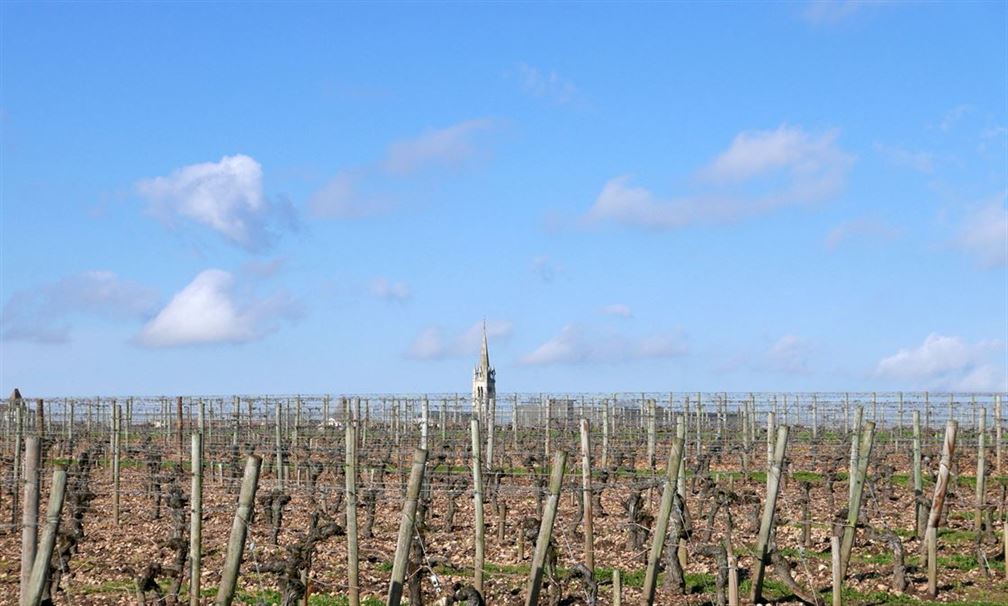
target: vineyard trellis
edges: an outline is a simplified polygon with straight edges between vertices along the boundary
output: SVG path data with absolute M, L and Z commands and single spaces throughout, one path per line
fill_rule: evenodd
M 476 405 L 463 394 L 433 394 L 43 398 L 14 395 L 0 406 L 3 441 L 0 482 L 0 564 L 19 573 L 0 576 L 0 603 L 50 604 L 276 602 L 291 604 L 345 598 L 347 603 L 581 604 L 798 602 L 809 604 L 869 602 L 878 590 L 911 596 L 971 599 L 978 592 L 1006 597 L 1005 561 L 1008 556 L 1008 472 L 1003 465 L 1003 394 L 911 393 L 719 393 L 499 394 L 489 406 Z

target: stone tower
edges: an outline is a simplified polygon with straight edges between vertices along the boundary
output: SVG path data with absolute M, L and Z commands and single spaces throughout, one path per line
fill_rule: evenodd
M 495 407 L 495 369 L 490 365 L 485 321 L 483 322 L 482 341 L 480 358 L 474 370 L 472 384 L 473 413 L 478 416 L 482 424 L 486 424 L 488 416 Z

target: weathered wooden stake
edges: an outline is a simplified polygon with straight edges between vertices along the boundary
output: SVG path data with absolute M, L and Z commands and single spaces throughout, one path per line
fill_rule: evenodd
M 926 526 L 926 514 L 924 506 L 921 502 L 923 495 L 923 489 L 921 439 L 920 411 L 914 410 L 912 414 L 913 432 L 913 459 L 912 463 L 913 473 L 914 506 L 915 516 L 914 536 L 920 539 L 924 537 Z
M 855 476 L 852 486 L 853 493 L 848 506 L 847 524 L 844 529 L 841 545 L 841 576 L 845 578 L 854 541 L 856 528 L 863 497 L 863 491 L 872 449 L 875 429 L 875 423 L 871 421 L 864 423 L 861 432 L 857 464 L 853 472 Z
M 21 571 L 21 605 L 27 604 L 29 584 L 36 552 L 40 485 L 40 471 L 39 466 L 41 455 L 40 437 L 35 434 L 26 438 L 25 449 L 23 487 Z
M 357 428 L 351 421 L 345 424 L 345 473 L 346 507 L 347 556 L 348 572 L 348 600 L 349 606 L 359 606 L 360 600 L 358 546 L 357 505 Z
M 246 462 L 238 503 L 229 540 L 227 553 L 215 602 L 216 606 L 229 606 L 233 600 L 244 550 L 247 530 L 257 488 L 261 461 L 260 456 L 250 455 Z
M 753 574 L 752 591 L 752 602 L 757 603 L 763 602 L 762 593 L 762 588 L 769 545 L 774 522 L 776 502 L 779 490 L 781 472 L 785 457 L 789 431 L 789 427 L 785 425 L 777 428 L 777 437 L 773 457 L 773 465 L 770 470 L 769 475 L 772 480 L 765 500 L 756 549 L 754 556 L 755 570 Z
M 658 568 L 668 528 L 669 520 L 677 490 L 676 484 L 685 446 L 684 440 L 677 437 L 672 444 L 667 463 L 662 495 L 658 515 L 655 522 L 652 544 L 649 554 L 642 595 L 645 603 L 649 606 L 653 603 L 657 584 Z
M 190 606 L 199 606 L 201 602 L 200 588 L 201 573 L 202 508 L 202 488 L 203 480 L 202 467 L 203 437 L 201 433 L 195 432 L 191 436 L 191 482 L 190 517 Z
M 946 493 L 951 464 L 951 460 L 954 453 L 957 428 L 957 421 L 949 420 L 946 425 L 946 429 L 941 460 L 931 509 L 929 514 L 925 539 L 927 543 L 928 563 L 928 594 L 933 598 L 937 596 L 937 530 Z
M 420 491 L 422 485 L 428 452 L 422 449 L 415 449 L 413 455 L 413 462 L 401 519 L 389 588 L 386 602 L 387 606 L 399 606 L 401 601 L 408 558 L 414 530 L 416 509 Z
M 986 480 L 985 476 L 986 468 L 985 435 L 986 427 L 986 408 L 980 408 L 979 415 L 977 457 L 976 488 L 976 503 L 975 526 L 975 532 L 979 535 L 982 529 L 983 521 L 983 509 L 985 502 L 985 486 Z
M 612 602 L 613 606 L 621 606 L 622 586 L 621 574 L 619 568 L 614 568 L 612 574 Z M 1008 545 L 1007 541 L 1005 545 Z
M 549 492 L 544 508 L 530 571 L 528 591 L 524 606 L 537 606 L 539 593 L 541 586 L 547 549 L 550 542 L 561 490 L 567 454 L 563 450 L 553 453 Z
M 64 501 L 66 481 L 66 469 L 58 468 L 54 471 L 46 515 L 46 524 L 42 532 L 31 571 L 26 602 L 27 606 L 38 606 L 41 602 L 45 587 L 47 583 L 50 562 L 55 545 L 58 532 L 62 506 Z
M 480 424 L 479 419 L 474 417 L 471 422 L 472 470 L 473 478 L 474 526 L 474 546 L 475 550 L 474 565 L 474 579 L 473 583 L 476 590 L 483 594 L 483 570 L 485 547 L 485 536 L 484 515 L 480 452 Z
M 832 606 L 842 606 L 841 596 L 843 577 L 841 573 L 841 546 L 839 537 L 833 536 L 831 540 L 832 588 Z
M 582 460 L 582 489 L 584 549 L 584 559 L 585 565 L 590 571 L 594 571 L 594 553 L 593 512 L 591 464 L 590 421 L 586 418 L 582 418 L 580 425 L 580 437 Z

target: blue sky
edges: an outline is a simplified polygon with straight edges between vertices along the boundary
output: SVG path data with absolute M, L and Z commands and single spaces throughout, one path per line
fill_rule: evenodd
M 485 317 L 500 391 L 1005 389 L 1008 361 L 1008 11 L 1004 2 L 910 3 L 824 3 L 516 4 L 1 4 L 0 9 L 0 196 L 0 321 L 0 388 L 48 395 L 467 391 Z

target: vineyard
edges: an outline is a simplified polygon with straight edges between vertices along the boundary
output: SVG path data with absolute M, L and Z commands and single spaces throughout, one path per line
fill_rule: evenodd
M 455 394 L 340 396 L 121 397 L 40 399 L 16 394 L 0 405 L 3 431 L 0 503 L 0 604 L 349 604 L 585 605 L 620 604 L 912 604 L 931 600 L 963 604 L 1008 604 L 1008 462 L 1004 460 L 1000 394 L 876 393 L 760 394 L 734 393 L 501 394 L 480 402 Z

